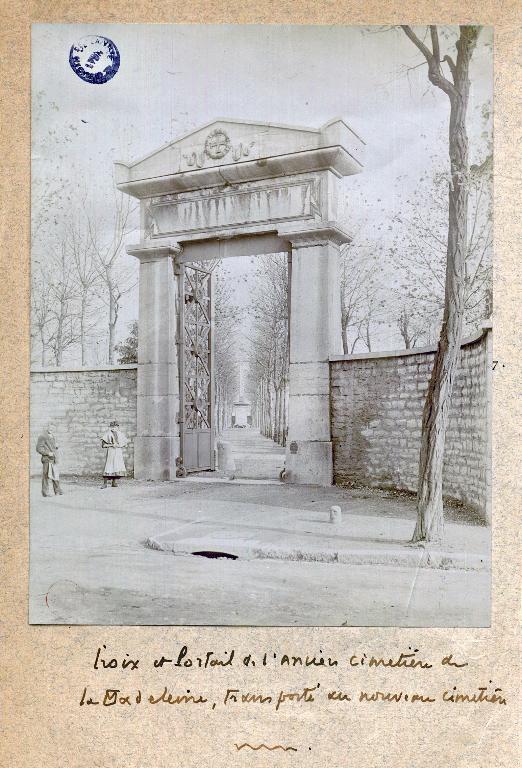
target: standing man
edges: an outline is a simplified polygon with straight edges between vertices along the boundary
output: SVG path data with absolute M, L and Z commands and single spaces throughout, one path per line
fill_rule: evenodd
M 103 475 L 103 484 L 100 488 L 106 488 L 110 479 L 114 488 L 118 485 L 118 479 L 126 475 L 126 469 L 123 457 L 122 448 L 126 446 L 128 441 L 124 434 L 119 429 L 119 425 L 117 421 L 112 421 L 109 426 L 109 430 L 101 437 L 102 446 L 106 451 L 106 457 Z
M 36 451 L 41 455 L 42 467 L 42 496 L 47 497 L 53 495 L 50 491 L 50 481 L 52 481 L 54 495 L 62 495 L 63 493 L 60 487 L 58 464 L 57 446 L 54 434 L 54 425 L 49 423 L 46 430 L 37 439 Z

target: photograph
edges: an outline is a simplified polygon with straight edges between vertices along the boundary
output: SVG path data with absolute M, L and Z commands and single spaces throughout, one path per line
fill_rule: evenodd
M 333 26 L 230 24 L 37 24 L 31 31 L 31 173 L 30 548 L 29 623 L 39 625 L 148 625 L 286 627 L 491 627 L 492 427 L 493 317 L 493 29 L 476 25 Z

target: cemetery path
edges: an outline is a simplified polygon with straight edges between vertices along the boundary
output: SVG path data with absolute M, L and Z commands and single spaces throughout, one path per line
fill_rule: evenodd
M 270 439 L 263 436 L 258 430 L 251 428 L 231 428 L 224 431 L 219 439 L 230 443 L 236 467 L 235 476 L 239 478 L 262 479 L 269 479 L 278 480 L 281 472 L 284 467 L 285 457 L 285 449 Z

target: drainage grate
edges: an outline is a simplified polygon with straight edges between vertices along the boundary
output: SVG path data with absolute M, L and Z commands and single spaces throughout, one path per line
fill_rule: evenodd
M 230 553 L 215 551 L 199 551 L 191 553 L 192 555 L 204 557 L 213 559 L 220 558 L 225 558 L 234 560 L 238 559 L 238 556 Z

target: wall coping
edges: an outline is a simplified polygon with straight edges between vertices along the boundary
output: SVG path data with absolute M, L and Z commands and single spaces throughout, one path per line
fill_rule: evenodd
M 124 364 L 120 365 L 92 366 L 65 366 L 57 367 L 59 366 L 47 367 L 32 367 L 29 373 L 59 373 L 78 372 L 101 371 L 107 371 L 130 370 L 137 369 L 138 365 L 136 364 Z
M 389 351 L 363 353 L 348 355 L 336 355 L 328 357 L 330 362 L 335 362 L 365 360 L 402 357 L 435 353 L 438 345 L 432 345 L 424 347 Z M 465 339 L 461 344 L 461 349 L 475 343 L 492 331 L 492 325 L 491 321 L 484 321 L 482 328 L 473 335 Z

